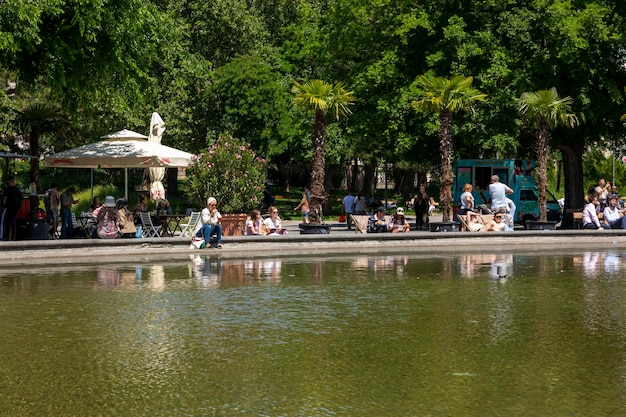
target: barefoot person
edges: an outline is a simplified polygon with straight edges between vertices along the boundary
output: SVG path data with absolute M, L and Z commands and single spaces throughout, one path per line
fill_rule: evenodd
M 303 223 L 308 224 L 309 222 L 309 216 L 310 212 L 309 203 L 309 198 L 306 192 L 303 192 L 302 198 L 299 204 L 299 205 L 294 208 L 294 211 L 301 210 L 302 218 Z

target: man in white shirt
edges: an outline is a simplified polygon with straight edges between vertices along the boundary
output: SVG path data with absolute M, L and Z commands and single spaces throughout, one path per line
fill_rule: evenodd
M 489 186 L 489 191 L 491 202 L 491 211 L 494 213 L 506 213 L 507 211 L 506 194 L 513 194 L 513 190 L 505 184 L 501 183 L 498 175 L 493 175 L 491 178 L 491 183 Z
M 617 199 L 614 195 L 609 198 L 609 205 L 604 209 L 603 214 L 604 221 L 606 225 L 610 226 L 611 229 L 624 229 L 626 225 L 626 219 L 621 211 L 617 206 Z

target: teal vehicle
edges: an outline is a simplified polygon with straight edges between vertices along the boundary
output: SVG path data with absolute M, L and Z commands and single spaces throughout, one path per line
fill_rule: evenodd
M 474 197 L 476 206 L 483 204 L 489 205 L 490 201 L 488 189 L 492 175 L 498 175 L 501 182 L 513 189 L 514 193 L 506 196 L 516 205 L 515 223 L 522 224 L 529 220 L 538 220 L 539 216 L 538 191 L 534 177 L 535 161 L 528 160 L 465 159 L 467 160 L 457 160 L 454 165 L 454 180 L 453 187 L 454 213 L 456 214 L 464 185 L 468 183 L 472 185 L 473 189 L 472 193 Z M 549 221 L 559 221 L 561 214 L 559 204 L 554 196 L 548 190 L 547 215 Z

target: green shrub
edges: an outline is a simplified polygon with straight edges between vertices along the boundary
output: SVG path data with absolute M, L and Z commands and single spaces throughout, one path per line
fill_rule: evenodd
M 222 213 L 248 213 L 253 209 L 261 207 L 263 199 L 263 188 L 266 177 L 266 160 L 257 156 L 244 141 L 234 138 L 228 135 L 222 135 L 211 147 L 198 155 L 187 169 L 188 189 L 188 198 L 196 206 L 205 208 L 207 197 L 215 197 L 218 203 L 218 207 Z

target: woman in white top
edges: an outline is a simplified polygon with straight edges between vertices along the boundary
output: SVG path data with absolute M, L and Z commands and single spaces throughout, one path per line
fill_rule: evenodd
M 604 229 L 604 224 L 600 222 L 597 213 L 597 208 L 600 204 L 596 195 L 592 195 L 589 199 L 589 202 L 585 206 L 582 215 L 583 229 Z
M 268 234 L 287 234 L 286 230 L 282 228 L 281 224 L 281 220 L 278 214 L 278 209 L 274 206 L 270 206 L 268 210 L 271 217 L 266 218 L 263 223 Z
M 465 214 L 469 210 L 473 209 L 475 206 L 474 202 L 474 198 L 472 194 L 472 188 L 473 190 L 472 184 L 466 183 L 463 188 L 463 192 L 460 197 L 460 207 L 459 214 Z
M 473 211 L 475 206 L 475 202 L 472 193 L 473 188 L 471 184 L 466 183 L 463 188 L 464 192 L 460 195 L 460 208 L 458 214 L 459 216 L 464 215 L 466 216 L 466 222 L 469 226 L 471 231 L 478 231 L 480 228 L 475 224 L 480 224 L 482 228 L 482 222 L 477 218 L 481 215 Z

